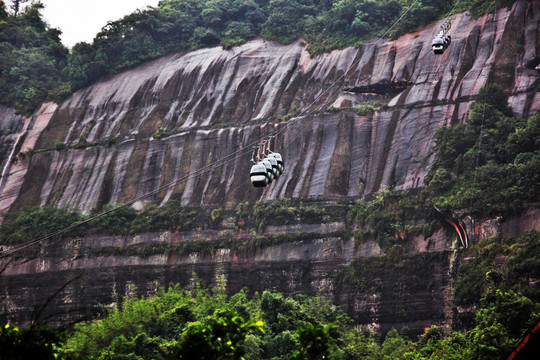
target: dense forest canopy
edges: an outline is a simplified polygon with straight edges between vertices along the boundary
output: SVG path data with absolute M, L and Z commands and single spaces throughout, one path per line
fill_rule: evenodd
M 0 0 L 0 104 L 15 108 L 19 112 L 29 115 L 45 100 L 59 100 L 72 91 L 66 72 L 68 62 L 69 52 L 60 41 L 61 32 L 57 29 L 49 28 L 44 21 L 40 12 L 43 6 L 38 4 L 28 7 L 24 12 L 17 15 L 9 15 L 6 10 L 4 2 Z
M 19 112 L 29 116 L 42 102 L 49 100 L 59 101 L 79 89 L 93 83 L 104 76 L 114 74 L 141 63 L 181 49 L 188 50 L 220 45 L 226 48 L 241 44 L 258 36 L 286 44 L 302 37 L 309 43 L 309 51 L 314 54 L 355 45 L 367 39 L 383 34 L 413 4 L 414 0 L 162 0 L 157 6 L 137 11 L 118 20 L 110 21 L 96 36 L 91 44 L 83 42 L 76 44 L 70 52 L 60 41 L 61 32 L 46 25 L 40 12 L 44 5 L 37 1 L 23 10 L 9 11 L 5 2 L 0 0 L 0 104 L 15 108 Z M 447 14 L 453 7 L 455 12 L 470 10 L 476 15 L 512 4 L 515 0 L 461 0 L 454 9 L 457 0 L 420 0 L 389 34 L 394 37 L 427 24 Z

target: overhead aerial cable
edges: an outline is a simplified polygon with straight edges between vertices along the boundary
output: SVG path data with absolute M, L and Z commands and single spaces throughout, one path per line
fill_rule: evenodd
M 236 160 L 237 156 L 247 155 L 246 146 L 217 160 L 200 168 L 193 172 L 170 182 L 162 186 L 116 207 L 102 212 L 86 219 L 41 237 L 22 244 L 16 248 L 5 251 L 0 253 L 0 258 L 6 257 L 14 254 L 24 249 L 63 234 L 73 229 L 91 222 L 109 214 L 132 205 L 137 202 L 149 197 L 178 184 L 179 183 L 190 179 L 215 169 L 216 166 L 220 165 L 224 165 Z
M 213 162 L 202 167 L 195 171 L 136 198 L 130 201 L 116 207 L 95 215 L 83 221 L 74 224 L 47 235 L 25 243 L 15 249 L 8 250 L 0 253 L 0 258 L 6 257 L 14 254 L 24 249 L 40 243 L 78 227 L 111 213 L 131 205 L 148 197 L 156 194 L 177 184 L 214 169 L 219 165 L 223 165 L 236 160 L 237 156 L 241 156 L 252 152 L 252 147 L 260 141 L 256 141 L 245 146 Z M 299 121 L 302 115 L 310 115 L 318 112 L 319 110 L 306 111 L 331 89 L 332 85 L 334 85 L 348 74 L 352 68 L 360 62 L 361 58 L 359 58 L 327 88 L 318 94 L 312 102 L 301 110 L 301 112 L 293 119 L 288 122 L 278 130 L 276 123 L 274 135 L 263 137 L 262 140 L 270 140 L 286 130 L 289 126 Z M 387 31 L 376 40 L 368 51 L 372 49 L 400 22 L 420 0 L 415 0 L 414 2 Z M 280 160 L 284 169 L 283 159 L 279 153 L 273 153 L 275 158 Z M 233 58 L 237 57 L 241 54 L 236 54 Z

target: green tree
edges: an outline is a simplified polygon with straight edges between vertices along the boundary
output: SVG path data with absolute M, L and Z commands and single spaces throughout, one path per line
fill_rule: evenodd
M 466 209 L 474 214 L 506 214 L 511 212 L 515 215 L 524 209 L 528 203 L 535 203 L 540 199 L 539 194 L 540 173 L 534 170 L 540 163 L 540 115 L 536 114 L 529 119 L 523 119 L 509 116 L 508 98 L 503 89 L 496 85 L 491 85 L 481 90 L 476 102 L 471 106 L 470 115 L 465 121 L 452 127 L 443 127 L 438 130 L 435 137 L 435 148 L 438 159 L 434 167 L 425 179 L 427 186 L 424 191 L 429 194 L 437 207 L 457 209 Z
M 61 339 L 57 333 L 46 329 L 34 329 L 20 330 L 16 327 L 7 323 L 6 325 L 0 325 L 0 347 L 1 351 L 0 358 L 4 360 L 24 360 L 28 359 L 47 360 L 62 359 L 58 347 L 61 343 Z
M 336 326 L 330 323 L 324 326 L 317 327 L 310 323 L 309 322 L 306 326 L 298 328 L 297 332 L 300 344 L 299 348 L 290 356 L 290 359 L 304 359 L 308 360 L 323 359 L 329 359 L 331 355 L 330 348 L 335 342 L 334 338 L 336 335 L 332 333 L 336 330 Z
M 394 329 L 387 333 L 384 342 L 383 342 L 380 350 L 382 359 L 387 360 L 399 358 L 409 349 L 412 344 L 409 340 L 403 337 Z
M 8 13 L 6 9 L 6 6 L 4 0 L 0 0 L 0 21 L 3 21 L 7 19 L 8 17 Z
M 208 360 L 219 359 L 240 359 L 244 352 L 243 344 L 247 335 L 253 333 L 264 332 L 262 321 L 245 320 L 235 312 L 231 310 L 216 310 L 213 316 L 208 319 L 204 322 L 194 322 L 189 324 L 183 332 L 180 340 L 173 351 L 173 357 L 181 359 L 204 359 Z
M 49 28 L 43 20 L 40 12 L 44 6 L 37 1 L 16 16 L 6 15 L 0 9 L 0 16 L 4 20 L 0 20 L 0 103 L 14 108 L 20 113 L 27 115 L 31 114 L 41 103 L 47 100 L 60 100 L 71 92 L 64 70 L 67 63 L 68 51 L 61 43 L 59 37 L 61 33 L 58 29 Z
M 489 289 L 482 300 L 482 308 L 477 313 L 475 317 L 476 325 L 467 335 L 469 346 L 469 358 L 474 359 L 489 359 L 500 358 L 509 353 L 516 342 L 521 336 L 524 329 L 527 329 L 535 318 L 533 312 L 535 307 L 531 300 L 512 291 L 504 292 L 498 289 Z
M 21 10 L 21 6 L 29 1 L 27 0 L 12 0 L 12 4 L 10 7 L 14 15 L 14 16 L 18 16 Z

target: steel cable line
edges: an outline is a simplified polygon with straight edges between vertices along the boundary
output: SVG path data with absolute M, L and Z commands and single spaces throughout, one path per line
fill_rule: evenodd
M 320 110 L 320 109 L 309 111 L 307 109 L 312 106 L 335 85 L 342 79 L 360 62 L 361 58 L 351 64 L 348 70 L 341 75 L 329 86 L 314 99 L 308 106 L 303 108 L 296 118 L 288 122 L 280 129 L 273 134 L 263 137 L 256 141 L 241 148 L 234 152 L 219 159 L 214 162 L 204 166 L 193 172 L 140 196 L 114 208 L 104 211 L 96 215 L 84 220 L 37 239 L 28 242 L 16 248 L 0 253 L 0 259 L 14 254 L 22 250 L 64 233 L 74 228 L 88 223 L 104 216 L 108 214 L 131 205 L 138 201 L 160 192 L 180 182 L 191 179 L 193 177 L 204 173 L 208 171 L 213 167 L 220 165 L 224 165 L 236 159 L 238 154 L 241 156 L 252 152 L 252 148 L 263 140 L 270 140 L 283 132 L 291 125 L 297 122 L 304 115 L 310 115 Z M 420 0 L 415 0 L 411 5 L 394 23 L 384 34 L 377 39 L 368 50 L 368 52 L 372 50 L 410 11 Z M 239 56 L 240 53 L 232 57 L 231 60 Z M 234 156 L 234 159 L 225 160 Z

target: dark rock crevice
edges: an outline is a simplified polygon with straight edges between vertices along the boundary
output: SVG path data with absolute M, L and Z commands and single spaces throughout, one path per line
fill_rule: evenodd
M 390 95 L 396 95 L 404 91 L 412 85 L 409 81 L 390 82 L 386 80 L 373 84 L 371 84 L 360 86 L 346 87 L 342 89 L 342 91 L 360 94 L 367 94 Z

